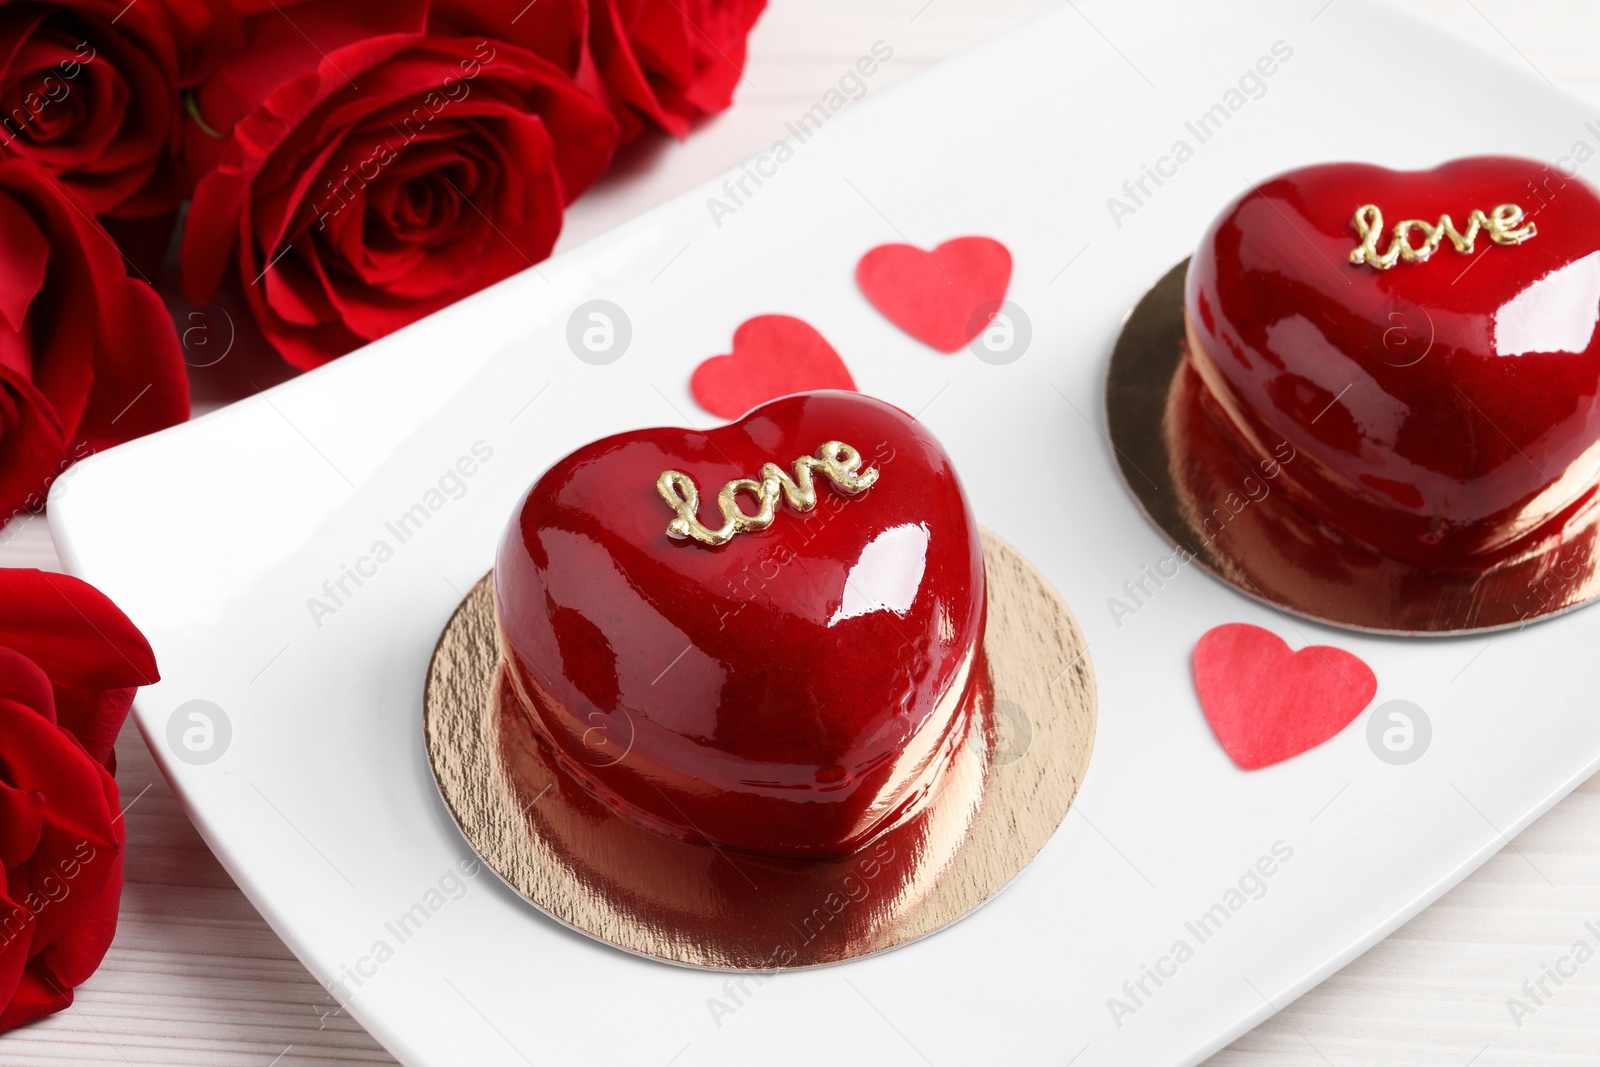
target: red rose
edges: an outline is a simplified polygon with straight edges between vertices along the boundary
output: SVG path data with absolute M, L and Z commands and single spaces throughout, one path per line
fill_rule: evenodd
M 333 0 L 290 6 L 281 2 L 243 19 L 247 48 L 198 90 L 196 111 L 205 126 L 227 136 L 219 143 L 195 127 L 186 134 L 185 156 L 200 178 L 186 224 L 182 252 L 185 281 L 196 302 L 208 301 L 234 262 L 239 285 L 265 335 L 291 365 L 310 369 L 546 258 L 559 232 L 564 208 L 607 167 L 617 141 L 616 121 L 556 63 L 503 37 L 462 35 L 458 24 L 442 19 L 430 28 L 428 0 Z
M 624 140 L 631 140 L 641 131 L 646 118 L 680 139 L 688 133 L 691 119 L 727 109 L 743 69 L 747 37 L 764 8 L 767 0 L 592 0 L 589 41 L 595 64 L 613 107 L 623 125 Z
M 20 510 L 39 506 L 49 483 L 66 465 L 97 447 L 121 441 L 185 420 L 188 414 L 188 384 L 176 332 L 163 303 L 149 287 L 128 277 L 117 247 L 84 206 L 32 162 L 0 161 L 0 526 Z
M 105 764 L 131 702 L 133 687 L 157 680 L 150 646 L 127 618 L 99 592 L 74 578 L 31 570 L 0 570 L 0 874 L 0 1032 L 68 1007 L 74 990 L 98 967 L 114 935 L 121 888 L 124 833 L 117 787 Z
M 179 91 L 202 72 L 202 53 L 227 42 L 232 15 L 214 16 L 211 3 L 199 0 L 70 0 L 52 4 L 2 3 L 0 11 L 0 151 L 39 163 L 80 196 L 93 214 L 119 218 L 145 218 L 173 212 L 188 193 L 177 166 L 182 107 Z

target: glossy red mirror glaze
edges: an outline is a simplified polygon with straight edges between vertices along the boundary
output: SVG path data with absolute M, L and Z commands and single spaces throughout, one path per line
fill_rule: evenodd
M 986 591 L 979 535 L 949 457 L 925 427 L 889 404 L 853 393 L 822 392 L 777 399 L 708 434 L 669 427 L 626 433 L 590 444 L 557 463 L 527 492 L 497 553 L 495 587 L 503 653 L 531 720 L 567 772 L 623 813 L 664 834 L 771 854 L 838 854 L 852 850 L 921 806 L 965 731 L 970 679 L 987 677 L 981 653 Z M 717 494 L 730 479 L 755 478 L 768 461 L 786 470 L 830 440 L 850 444 L 879 475 L 873 486 L 850 496 L 819 471 L 816 507 L 804 514 L 780 498 L 771 527 L 738 533 L 720 547 L 666 534 L 675 513 L 658 494 L 657 479 L 669 468 L 690 475 L 699 488 L 701 522 L 718 527 Z
M 1600 201 L 1588 186 L 1534 161 L 1487 157 L 1460 160 L 1426 172 L 1397 172 L 1367 165 L 1339 164 L 1302 168 L 1266 182 L 1228 207 L 1206 233 L 1189 269 L 1186 298 L 1190 357 L 1221 411 L 1224 431 L 1250 459 L 1272 458 L 1286 441 L 1298 458 L 1282 468 L 1290 500 L 1311 516 L 1401 561 L 1444 569 L 1481 567 L 1513 553 L 1534 534 L 1547 535 L 1593 496 L 1600 467 L 1600 346 L 1595 329 L 1600 310 Z M 1378 249 L 1388 249 L 1394 224 L 1410 218 L 1436 223 L 1446 213 L 1463 233 L 1474 209 L 1488 214 L 1505 203 L 1519 205 L 1538 230 L 1520 244 L 1497 244 L 1481 231 L 1470 253 L 1459 253 L 1447 237 L 1427 261 L 1400 261 L 1384 271 L 1348 258 L 1361 242 L 1352 219 L 1365 204 L 1380 207 L 1385 222 Z M 1412 231 L 1411 245 L 1421 246 L 1425 233 Z

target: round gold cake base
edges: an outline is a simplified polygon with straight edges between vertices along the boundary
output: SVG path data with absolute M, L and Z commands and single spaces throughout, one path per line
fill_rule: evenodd
M 1434 571 L 1393 560 L 1316 522 L 1291 505 L 1258 466 L 1251 465 L 1221 439 L 1203 402 L 1204 386 L 1188 360 L 1184 308 L 1187 259 L 1172 269 L 1142 298 L 1125 323 L 1111 357 L 1106 386 L 1107 428 L 1124 482 L 1151 522 L 1178 548 L 1166 577 L 1191 560 L 1245 594 L 1289 612 L 1348 629 L 1396 635 L 1445 636 L 1510 628 L 1579 607 L 1600 596 L 1600 506 L 1570 516 L 1559 533 L 1530 544 L 1523 552 L 1471 573 Z
M 506 883 L 546 914 L 583 933 L 630 952 L 691 967 L 768 972 L 825 965 L 890 949 L 932 933 L 973 911 L 1005 887 L 1043 847 L 1068 812 L 1089 762 L 1096 722 L 1095 684 L 1083 637 L 1065 603 L 1023 556 L 986 531 L 982 534 L 989 596 L 985 649 L 993 687 L 976 703 L 969 733 L 927 810 L 847 857 L 823 860 L 774 858 L 666 838 L 618 816 L 559 770 L 510 696 L 498 656 L 491 573 L 476 585 L 451 618 L 436 648 L 425 685 L 425 743 L 440 793 L 471 846 Z

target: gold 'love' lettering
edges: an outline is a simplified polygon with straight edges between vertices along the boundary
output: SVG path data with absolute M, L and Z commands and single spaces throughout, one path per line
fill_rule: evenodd
M 829 441 L 820 447 L 816 456 L 802 456 L 793 463 L 793 477 L 771 461 L 763 465 L 759 480 L 744 478 L 728 481 L 718 494 L 718 504 L 724 520 L 721 528 L 707 528 L 698 519 L 699 491 L 692 477 L 677 470 L 664 470 L 656 482 L 659 494 L 678 516 L 668 524 L 666 534 L 676 539 L 690 538 L 715 547 L 728 543 L 737 533 L 764 529 L 772 524 L 780 495 L 797 511 L 808 512 L 818 503 L 812 471 L 821 471 L 842 491 L 853 496 L 876 483 L 879 473 L 875 466 L 861 470 L 862 458 L 857 450 L 840 441 Z M 743 511 L 736 496 L 741 492 L 751 493 L 759 504 L 754 515 Z
M 1458 253 L 1471 254 L 1479 231 L 1486 232 L 1496 245 L 1516 245 L 1534 236 L 1538 229 L 1532 221 L 1525 221 L 1522 209 L 1517 204 L 1502 204 L 1486 215 L 1481 209 L 1471 211 L 1465 232 L 1458 230 L 1449 214 L 1442 214 L 1435 225 L 1419 219 L 1407 219 L 1394 225 L 1388 249 L 1379 252 L 1378 243 L 1385 233 L 1382 210 L 1374 204 L 1366 204 L 1356 210 L 1351 222 L 1362 242 L 1350 253 L 1349 260 L 1354 265 L 1365 263 L 1379 270 L 1387 270 L 1400 261 L 1423 262 L 1430 258 L 1447 236 Z M 1413 230 L 1420 232 L 1424 240 L 1421 245 L 1412 245 L 1411 234 Z

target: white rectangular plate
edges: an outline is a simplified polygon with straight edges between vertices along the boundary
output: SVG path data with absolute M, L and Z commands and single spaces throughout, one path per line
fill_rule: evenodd
M 1295 165 L 1350 158 L 1411 167 L 1486 151 L 1555 159 L 1596 138 L 1580 105 L 1442 31 L 1363 0 L 1172 3 L 1153 14 L 1099 3 L 1064 9 L 830 121 L 718 225 L 705 203 L 720 181 L 330 366 L 215 414 L 89 460 L 57 483 L 49 519 L 66 565 L 109 593 L 151 637 L 165 678 L 138 696 L 137 720 L 200 830 L 247 894 L 304 962 L 401 1061 L 413 1065 L 561 1062 L 740 1064 L 755 1062 L 1180 1064 L 1199 1060 L 1323 978 L 1442 893 L 1597 767 L 1600 733 L 1589 663 L 1600 640 L 1600 611 L 1588 609 L 1517 632 L 1443 641 L 1377 639 L 1289 621 L 1190 568 L 1118 627 L 1106 601 L 1167 551 L 1121 486 L 1099 425 L 1104 365 L 1123 315 L 1150 284 L 1191 249 L 1211 216 L 1249 183 Z M 835 344 L 863 389 L 920 414 L 954 455 L 981 522 L 1027 553 L 1073 606 L 1089 640 L 1102 698 L 1098 748 L 1076 809 L 1037 861 L 999 899 L 950 930 L 884 957 L 729 990 L 722 977 L 635 959 L 556 926 L 486 874 L 462 880 L 452 872 L 470 854 L 435 792 L 421 745 L 420 692 L 432 644 L 458 599 L 485 570 L 514 500 L 549 463 L 585 441 L 633 427 L 707 420 L 687 395 L 689 373 L 748 317 L 769 311 L 803 316 Z M 1427 709 L 1435 734 L 1424 759 L 1400 768 L 1374 758 L 1360 722 L 1315 751 L 1258 773 L 1238 772 L 1214 742 L 1193 695 L 1188 657 L 1199 634 L 1221 621 L 1253 621 L 1300 645 L 1333 642 L 1365 658 L 1380 679 L 1378 702 L 1403 697 Z M 1031 348 L 1007 367 L 933 352 L 898 332 L 857 294 L 851 271 L 869 246 L 902 238 L 925 246 L 968 232 L 1001 238 L 1016 256 L 1011 298 L 1032 320 Z M 591 297 L 615 301 L 632 320 L 632 347 L 608 367 L 578 361 L 565 342 L 568 314 Z M 176 759 L 166 737 L 175 708 L 197 698 L 216 703 L 232 726 L 227 752 L 204 766 Z M 1202 943 L 1188 925 L 1221 901 L 1274 845 L 1293 854 Z M 1195 152 L 1117 221 L 1106 202 L 1184 138 Z M 308 602 L 358 564 L 367 574 L 333 613 L 315 617 Z M 1217 103 L 1238 105 L 1203 144 L 1186 125 Z M 1260 83 L 1239 80 L 1280 41 L 1293 55 Z M 390 525 L 420 501 L 431 516 L 401 544 Z M 480 441 L 493 455 L 457 484 L 447 475 Z M 393 558 L 362 562 L 382 540 Z M 1193 956 L 1161 963 L 1182 940 Z

